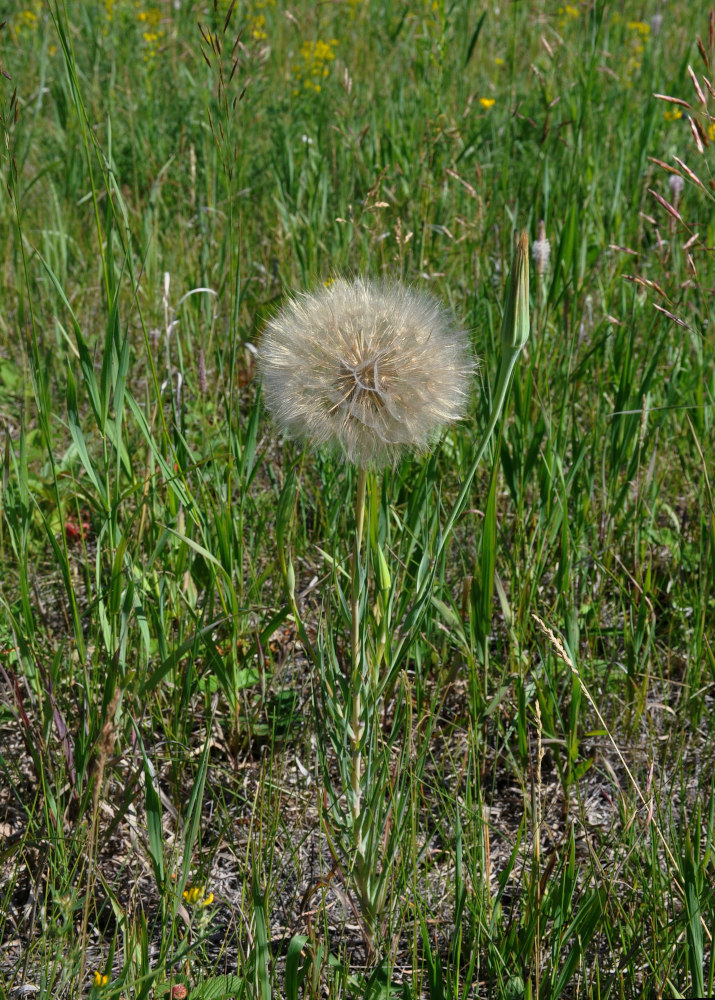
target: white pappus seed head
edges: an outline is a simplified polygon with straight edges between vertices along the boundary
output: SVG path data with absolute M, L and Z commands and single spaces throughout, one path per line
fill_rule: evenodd
M 684 189 L 684 178 L 679 174 L 670 174 L 668 181 L 673 197 L 677 200 L 683 191 Z
M 425 448 L 441 427 L 459 419 L 466 409 L 474 363 L 466 334 L 434 298 L 396 283 L 336 279 L 326 287 L 290 299 L 267 325 L 260 344 L 258 365 L 264 388 L 264 398 L 278 428 L 289 435 L 319 446 L 326 445 L 341 449 L 348 460 L 362 467 L 379 467 L 396 461 L 404 448 Z
M 538 229 L 538 239 L 532 243 L 532 255 L 536 272 L 540 276 L 546 273 L 548 268 L 551 250 L 550 242 L 546 236 L 545 225 L 544 221 L 540 221 Z

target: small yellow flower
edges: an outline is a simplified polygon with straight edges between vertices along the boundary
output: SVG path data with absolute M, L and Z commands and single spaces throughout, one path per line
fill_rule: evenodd
M 28 30 L 33 31 L 39 27 L 38 14 L 33 10 L 28 9 L 19 12 L 15 20 L 11 23 L 11 27 L 17 37 L 18 37 Z
M 183 891 L 183 899 L 190 905 L 195 905 L 204 897 L 205 887 L 203 886 L 191 886 Z
M 143 28 L 142 37 L 146 47 L 144 58 L 147 62 L 153 59 L 157 55 L 158 49 L 158 45 L 164 36 L 164 31 L 159 27 L 162 19 L 162 11 L 156 7 L 148 7 L 150 8 L 138 10 L 137 16 L 140 23 Z M 134 5 L 138 8 L 139 4 Z
M 252 38 L 256 41 L 261 41 L 267 38 L 266 26 L 267 22 L 266 16 L 263 14 L 258 14 L 253 16 L 250 22 L 250 33 Z
M 711 141 L 715 139 L 715 121 L 708 126 L 707 133 L 708 137 Z
M 333 38 L 326 42 L 321 40 L 303 42 L 300 51 L 301 62 L 293 65 L 293 72 L 297 78 L 296 83 L 302 83 L 304 87 L 317 93 L 322 89 L 319 80 L 328 77 L 330 70 L 330 64 L 335 58 L 334 48 L 339 42 Z
M 630 21 L 626 24 L 628 29 L 637 33 L 644 37 L 648 36 L 650 32 L 650 25 L 645 22 L 639 21 Z
M 505 61 L 503 58 L 499 57 L 495 57 L 494 61 L 495 65 L 501 67 L 505 65 Z
M 480 105 L 487 110 L 491 108 L 495 103 L 495 99 L 483 97 L 479 99 Z
M 680 108 L 674 108 L 664 111 L 664 117 L 666 121 L 674 121 L 682 118 L 682 112 Z
M 106 986 L 109 980 L 108 974 L 104 974 L 97 970 L 95 970 L 93 976 L 93 984 L 95 988 L 100 988 Z
M 209 907 L 214 901 L 214 896 L 213 892 L 206 894 L 205 886 L 190 886 L 184 890 L 182 895 L 185 902 L 191 906 L 199 905 L 202 907 Z

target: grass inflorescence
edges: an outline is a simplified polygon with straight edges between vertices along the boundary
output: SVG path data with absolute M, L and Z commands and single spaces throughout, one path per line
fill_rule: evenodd
M 692 5 L 664 4 L 647 16 L 614 3 L 475 7 L 466 0 L 283 5 L 270 0 L 74 4 L 27 0 L 0 13 L 0 549 L 0 995 L 201 998 L 247 996 L 576 998 L 712 996 L 715 977 L 713 699 L 715 693 L 714 306 L 715 20 Z M 389 322 L 344 356 L 330 346 L 331 319 L 362 291 L 389 299 Z M 314 301 L 324 322 L 299 363 L 325 368 L 303 377 L 286 344 Z M 288 367 L 260 385 L 274 338 Z M 521 300 L 508 279 L 520 230 Z M 398 325 L 405 308 L 418 310 L 419 339 Z M 405 357 L 421 392 L 400 381 Z M 355 438 L 354 418 L 378 430 Z M 340 447 L 305 450 L 298 438 Z

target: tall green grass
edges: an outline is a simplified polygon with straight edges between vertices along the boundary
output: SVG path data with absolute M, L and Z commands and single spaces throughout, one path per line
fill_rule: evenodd
M 0 993 L 31 986 L 42 996 L 166 996 L 179 983 L 193 996 L 671 997 L 713 994 L 714 960 L 712 725 L 715 566 L 712 162 L 712 37 L 707 15 L 680 3 L 662 6 L 660 27 L 620 4 L 475 6 L 467 2 L 223 3 L 141 4 L 120 0 L 83 4 L 0 5 L 0 167 L 4 181 L 0 201 L 0 558 Z M 373 947 L 368 949 L 348 870 L 328 839 L 330 757 L 316 757 L 322 690 L 306 650 L 320 638 L 338 672 L 350 659 L 333 580 L 345 581 L 356 476 L 338 460 L 277 439 L 263 412 L 253 362 L 263 323 L 291 289 L 315 286 L 337 272 L 393 275 L 438 294 L 468 328 L 481 363 L 470 415 L 430 456 L 410 456 L 384 477 L 373 511 L 378 541 L 399 571 L 387 641 L 400 650 L 414 598 L 434 570 L 434 589 L 380 720 L 405 813 L 379 842 L 398 858 Z M 514 375 L 509 408 L 442 559 L 442 533 L 487 421 L 497 371 L 503 295 L 516 230 L 543 221 L 552 247 L 548 272 L 532 279 L 532 338 Z M 301 624 L 285 603 L 277 535 L 290 548 Z M 666 166 L 686 178 L 677 197 Z

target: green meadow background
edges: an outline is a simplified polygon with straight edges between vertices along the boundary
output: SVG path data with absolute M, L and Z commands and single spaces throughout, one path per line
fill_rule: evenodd
M 0 0 L 0 856 L 0 995 L 10 997 L 287 997 L 573 998 L 700 997 L 714 994 L 714 881 L 715 509 L 713 504 L 715 56 L 712 13 L 695 3 L 378 0 L 203 2 Z M 433 454 L 408 456 L 375 489 L 374 521 L 391 560 L 394 642 L 429 569 L 436 570 L 431 601 L 378 720 L 394 758 L 393 793 L 404 805 L 377 943 L 367 941 L 347 859 L 334 847 L 326 786 L 338 773 L 322 732 L 321 691 L 284 594 L 280 557 L 291 554 L 304 627 L 346 662 L 349 642 L 335 585 L 348 571 L 356 474 L 345 462 L 280 439 L 263 408 L 254 369 L 263 325 L 292 291 L 317 287 L 338 273 L 396 277 L 443 300 L 467 331 L 480 364 L 467 419 L 445 433 Z M 508 407 L 445 553 L 439 535 L 486 423 L 498 363 L 503 296 L 517 230 L 537 240 L 541 223 L 552 248 L 548 268 L 531 272 L 531 338 L 517 366 Z M 280 501 L 289 478 L 297 490 L 290 511 Z

